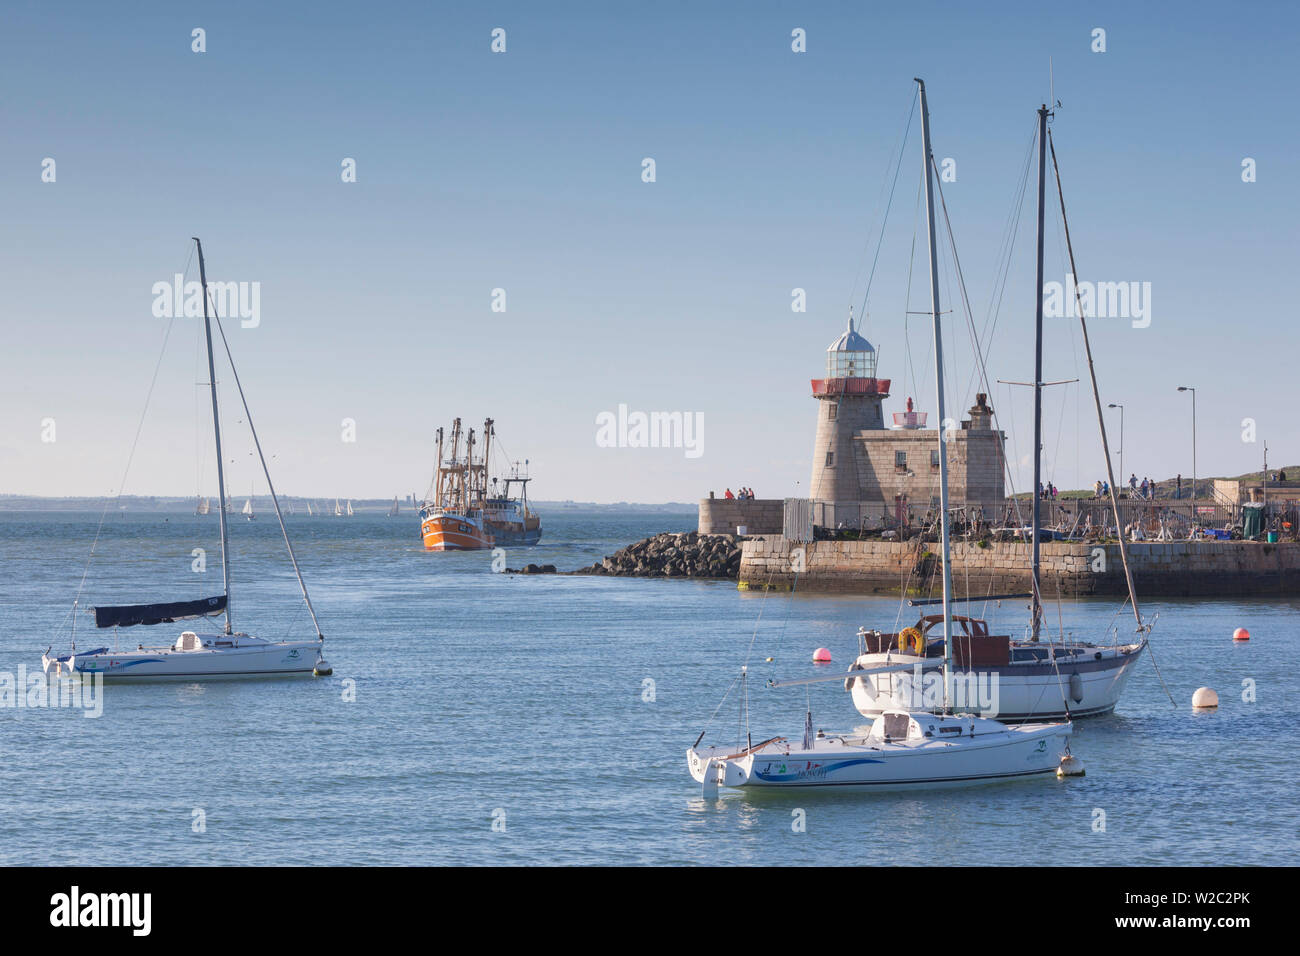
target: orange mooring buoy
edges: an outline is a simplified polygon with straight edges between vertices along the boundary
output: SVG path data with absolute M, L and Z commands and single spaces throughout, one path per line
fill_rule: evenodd
M 1232 638 L 1235 641 L 1248 641 L 1250 638 L 1250 634 L 1248 630 L 1242 627 L 1239 627 L 1234 630 Z
M 832 656 L 830 650 L 823 647 L 817 649 L 813 655 L 813 662 L 822 663 L 828 663 L 832 661 Z

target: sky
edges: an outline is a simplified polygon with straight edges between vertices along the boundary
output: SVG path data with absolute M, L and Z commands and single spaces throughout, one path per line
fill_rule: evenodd
M 744 484 L 763 497 L 807 495 L 817 411 L 809 389 L 853 305 L 893 387 L 885 411 L 934 408 L 928 317 L 928 288 L 914 76 L 927 81 L 935 156 L 956 174 L 942 185 L 976 327 L 985 331 L 989 378 L 1028 382 L 1033 376 L 1034 189 L 1019 203 L 1037 107 L 1055 93 L 1053 126 L 1080 278 L 1149 288 L 1149 323 L 1099 317 L 1091 325 L 1103 402 L 1124 404 L 1124 470 L 1159 478 L 1193 473 L 1191 393 L 1196 388 L 1198 475 L 1257 471 L 1267 440 L 1270 465 L 1299 462 L 1290 415 L 1300 405 L 1292 292 L 1300 198 L 1293 42 L 1300 16 L 1290 4 L 794 3 L 176 4 L 10 3 L 0 13 L 0 494 L 216 494 L 199 320 L 156 316 L 154 283 L 198 279 L 191 235 L 203 239 L 209 280 L 259 284 L 257 321 L 227 320 L 227 334 L 279 492 L 325 498 L 423 494 L 433 469 L 435 429 L 494 418 L 501 449 L 530 463 L 535 499 L 689 501 Z M 1047 320 L 1045 380 L 1083 379 L 1046 392 L 1044 472 L 1060 488 L 1090 486 L 1103 466 L 1076 322 Z M 679 412 L 703 424 L 698 449 L 601 447 L 596 421 L 617 410 Z M 950 257 L 940 256 L 950 412 L 974 403 L 971 341 Z M 229 373 L 218 370 L 230 493 L 264 493 Z M 995 384 L 990 399 L 1007 434 L 1016 487 L 1028 487 L 1032 408 L 1029 390 Z M 1046 280 L 1063 281 L 1067 270 L 1058 212 L 1047 214 Z M 793 311 L 793 289 L 805 290 L 806 312 Z

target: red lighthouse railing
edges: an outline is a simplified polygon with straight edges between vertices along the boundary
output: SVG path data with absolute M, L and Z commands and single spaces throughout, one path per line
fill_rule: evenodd
M 888 397 L 891 380 L 871 378 L 855 378 L 811 379 L 812 393 L 814 397 L 846 395 L 863 395 Z

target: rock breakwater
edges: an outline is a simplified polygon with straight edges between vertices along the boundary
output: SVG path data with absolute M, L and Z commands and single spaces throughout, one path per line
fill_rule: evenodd
M 741 539 L 731 534 L 701 534 L 697 532 L 662 533 L 632 544 L 589 566 L 569 573 L 581 575 L 731 579 L 738 580 L 741 557 Z

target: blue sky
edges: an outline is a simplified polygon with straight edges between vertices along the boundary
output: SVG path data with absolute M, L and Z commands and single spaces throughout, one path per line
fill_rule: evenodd
M 261 282 L 260 326 L 228 331 L 280 491 L 321 496 L 388 496 L 426 489 L 437 426 L 493 416 L 506 451 L 531 460 L 539 499 L 689 501 L 727 486 L 752 485 L 760 496 L 806 495 L 816 409 L 808 390 L 853 298 L 859 308 L 896 149 L 920 75 L 930 90 L 935 156 L 956 160 L 957 180 L 943 185 L 977 322 L 985 322 L 1007 221 L 1052 60 L 1059 109 L 1054 128 L 1082 279 L 1152 283 L 1151 327 L 1098 319 L 1094 339 L 1104 400 L 1126 404 L 1125 469 L 1148 475 L 1191 474 L 1190 403 L 1176 385 L 1198 387 L 1200 475 L 1257 469 L 1263 447 L 1241 441 L 1241 419 L 1254 418 L 1276 464 L 1295 461 L 1289 417 L 1300 391 L 1289 370 L 1298 337 L 1289 285 L 1296 249 L 1295 11 L 1286 4 L 814 4 L 139 4 L 115 10 L 100 4 L 7 4 L 0 18 L 3 226 L 0 232 L 0 493 L 95 494 L 116 490 L 167 324 L 151 314 L 152 286 L 186 267 L 190 235 L 203 237 L 211 279 Z M 933 405 L 926 320 L 904 314 L 928 306 L 922 236 L 907 297 L 921 147 L 914 121 L 862 331 L 881 348 L 881 376 L 894 379 L 893 411 L 912 393 L 923 410 Z M 213 494 L 197 362 L 197 323 L 176 320 L 126 493 Z M 988 360 L 992 378 L 1032 377 L 1032 195 L 1026 205 Z M 1046 402 L 1048 475 L 1062 488 L 1092 483 L 1101 466 L 1089 395 L 1072 386 L 1054 389 Z M 597 448 L 596 415 L 618 407 L 702 413 L 705 450 Z M 1086 378 L 1074 325 L 1049 321 L 1046 379 Z M 1030 396 L 999 386 L 991 397 L 1018 461 L 1029 452 Z M 969 338 L 956 311 L 947 322 L 954 407 L 972 404 Z M 223 402 L 234 493 L 256 480 L 229 389 Z M 1047 279 L 1065 276 L 1056 214 L 1048 220 Z M 794 287 L 807 289 L 807 313 L 790 311 Z M 1241 182 L 1242 158 L 1257 160 L 1258 181 Z M 340 181 L 344 157 L 357 160 L 357 183 Z M 206 30 L 207 52 L 191 53 L 192 28 Z M 642 158 L 655 158 L 657 182 L 641 182 Z M 793 28 L 807 31 L 807 53 L 791 52 Z M 506 29 L 507 53 L 490 52 L 495 27 Z M 56 160 L 57 182 L 41 182 L 43 158 Z M 491 311 L 492 289 L 506 289 L 507 311 Z M 356 420 L 356 442 L 341 441 L 343 418 Z M 1090 50 L 1096 27 L 1106 29 L 1106 52 Z M 41 441 L 45 419 L 55 419 L 56 441 Z

